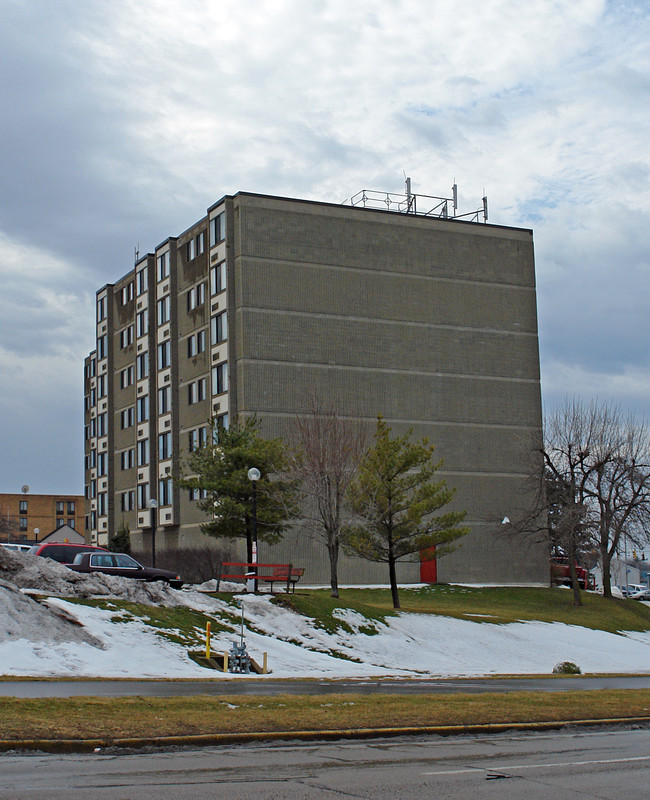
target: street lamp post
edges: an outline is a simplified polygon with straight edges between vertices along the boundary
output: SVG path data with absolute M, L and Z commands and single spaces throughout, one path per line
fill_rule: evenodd
M 155 545 L 156 523 L 156 511 L 158 504 L 155 498 L 151 498 L 147 504 L 150 510 L 150 522 L 152 531 L 151 544 L 151 553 L 152 567 L 156 567 L 155 558 Z
M 252 563 L 255 565 L 252 570 L 255 575 L 257 575 L 257 564 L 258 560 L 257 545 L 257 513 L 256 490 L 256 485 L 261 476 L 259 469 L 253 467 L 249 469 L 247 474 L 249 479 L 252 483 L 252 518 L 253 526 L 252 557 Z M 255 580 L 254 586 L 254 590 L 257 591 L 257 580 Z

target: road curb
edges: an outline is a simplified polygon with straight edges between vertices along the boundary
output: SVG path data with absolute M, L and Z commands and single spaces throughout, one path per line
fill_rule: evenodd
M 401 727 L 292 731 L 277 731 L 153 737 L 149 738 L 130 737 L 113 739 L 23 740 L 0 740 L 0 752 L 17 751 L 35 751 L 51 753 L 100 753 L 105 750 L 177 747 L 200 747 L 226 745 L 255 742 L 296 740 L 304 741 L 351 739 L 386 738 L 402 736 L 427 735 L 454 736 L 466 734 L 499 733 L 510 731 L 538 731 L 555 730 L 567 727 L 585 727 L 640 724 L 650 725 L 650 716 L 638 717 L 556 721 L 499 723 L 468 725 Z

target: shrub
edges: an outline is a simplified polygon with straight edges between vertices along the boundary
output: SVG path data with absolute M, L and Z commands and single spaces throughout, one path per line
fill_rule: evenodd
M 128 525 L 123 520 L 121 525 L 114 535 L 109 538 L 108 549 L 113 552 L 130 554 L 131 550 L 130 530 Z
M 553 669 L 553 674 L 582 674 L 581 668 L 574 663 L 569 661 L 564 661 L 555 665 Z

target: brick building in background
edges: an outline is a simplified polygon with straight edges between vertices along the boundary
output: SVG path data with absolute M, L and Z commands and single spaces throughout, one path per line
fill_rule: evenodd
M 84 496 L 68 495 L 45 495 L 21 493 L 22 494 L 0 494 L 0 537 L 2 541 L 39 541 L 57 528 L 67 525 L 82 534 L 84 533 L 85 517 L 85 500 Z
M 457 552 L 440 561 L 437 578 L 444 581 L 546 582 L 549 560 L 545 545 L 503 540 L 497 534 L 498 522 L 524 502 L 526 461 L 532 447 L 541 442 L 541 411 L 533 239 L 531 231 L 450 217 L 447 204 L 423 215 L 415 207 L 428 199 L 409 194 L 404 205 L 384 203 L 381 210 L 365 206 L 339 205 L 241 193 L 223 197 L 183 234 L 165 240 L 118 281 L 97 291 L 96 348 L 85 361 L 85 445 L 86 529 L 93 542 L 104 544 L 123 520 L 130 527 L 135 546 L 147 546 L 150 528 L 149 500 L 155 497 L 159 547 L 210 543 L 198 528 L 204 518 L 190 493 L 180 490 L 172 480 L 189 453 L 207 440 L 207 420 L 216 416 L 224 426 L 237 416 L 258 415 L 265 435 L 289 438 L 295 415 L 304 411 L 309 393 L 373 430 L 379 412 L 398 435 L 413 427 L 414 438 L 428 437 L 445 463 L 440 473 L 457 491 L 453 506 L 466 510 L 470 532 Z M 327 551 L 297 528 L 275 547 L 261 546 L 260 561 L 290 561 L 306 568 L 306 582 L 328 582 Z M 384 566 L 343 557 L 340 567 L 341 582 L 385 581 Z M 400 581 L 419 581 L 419 564 L 401 564 Z

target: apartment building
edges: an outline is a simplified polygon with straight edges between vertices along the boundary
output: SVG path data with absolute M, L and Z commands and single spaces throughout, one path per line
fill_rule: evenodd
M 71 495 L 51 495 L 20 493 L 1 493 L 0 498 L 0 536 L 3 541 L 24 541 L 37 542 L 56 529 L 66 525 L 83 534 L 84 530 L 84 518 L 85 500 L 83 496 Z
M 85 360 L 85 454 L 86 528 L 92 541 L 103 545 L 123 520 L 131 529 L 135 546 L 147 544 L 154 513 L 158 547 L 211 543 L 198 529 L 203 517 L 192 494 L 175 486 L 173 478 L 190 452 L 206 441 L 209 419 L 216 417 L 223 426 L 236 417 L 256 414 L 266 435 L 290 438 L 296 415 L 304 412 L 310 393 L 372 429 L 380 412 L 398 435 L 412 427 L 414 438 L 428 436 L 445 462 L 440 473 L 457 491 L 454 506 L 465 510 L 471 531 L 458 550 L 438 563 L 439 581 L 546 582 L 549 561 L 544 545 L 500 537 L 497 523 L 525 503 L 527 457 L 542 435 L 533 239 L 531 231 L 450 217 L 446 205 L 440 213 L 416 213 L 415 195 L 403 206 L 338 205 L 240 192 L 220 199 L 188 230 L 161 243 L 116 282 L 97 291 L 96 348 Z M 305 581 L 328 581 L 326 549 L 297 526 L 278 546 L 261 548 L 261 561 L 290 561 L 306 568 Z M 340 570 L 342 582 L 385 581 L 384 566 L 345 557 Z M 400 580 L 419 581 L 420 564 L 402 564 Z

